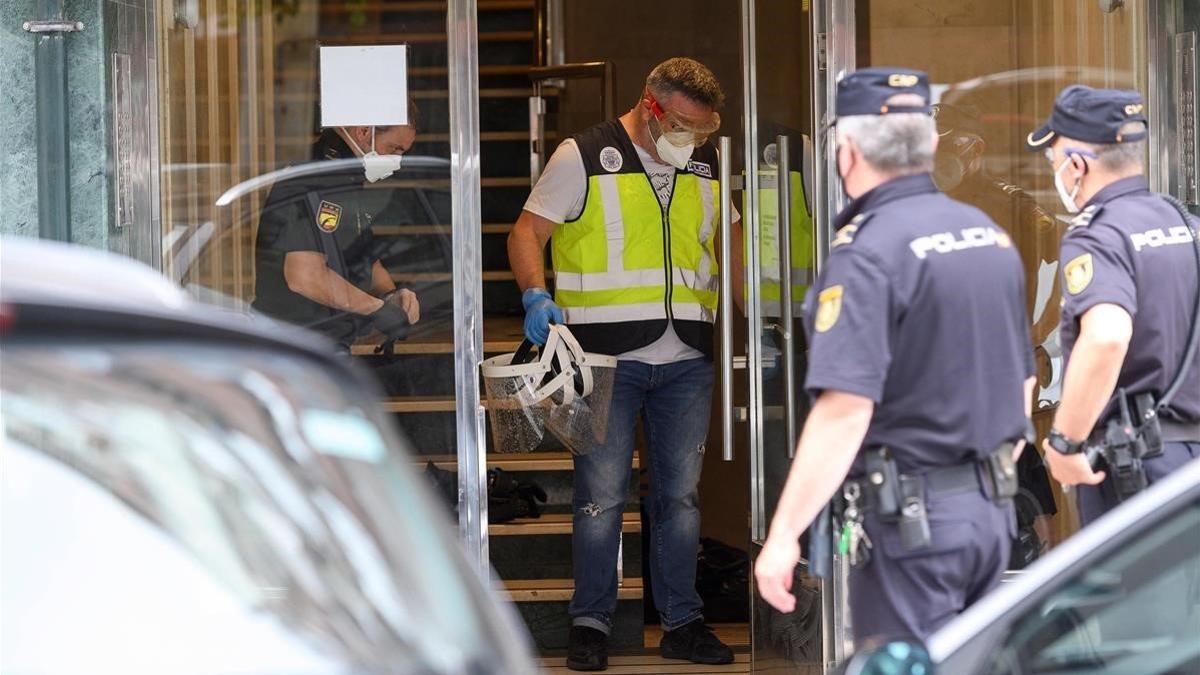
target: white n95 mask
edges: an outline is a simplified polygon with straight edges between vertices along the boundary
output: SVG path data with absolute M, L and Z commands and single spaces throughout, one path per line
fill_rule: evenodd
M 666 163 L 678 169 L 685 169 L 694 151 L 695 143 L 689 143 L 681 146 L 673 144 L 668 138 L 665 133 L 656 140 L 656 149 L 659 156 Z M 684 134 L 689 136 L 692 134 Z
M 375 130 L 372 126 L 371 148 L 369 152 L 364 153 L 348 132 L 346 136 L 361 155 L 364 166 L 365 178 L 370 184 L 387 178 L 400 169 L 402 162 L 402 155 L 379 155 L 375 149 Z

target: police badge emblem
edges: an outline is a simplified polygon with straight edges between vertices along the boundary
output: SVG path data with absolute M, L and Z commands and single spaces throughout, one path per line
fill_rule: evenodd
M 836 323 L 839 317 L 842 304 L 843 286 L 839 284 L 827 288 L 821 291 L 818 297 L 818 306 L 815 319 L 815 331 L 822 333 L 831 329 Z
M 1086 289 L 1093 277 L 1093 262 L 1091 253 L 1086 253 L 1076 257 L 1066 264 L 1063 269 L 1064 279 L 1069 293 L 1075 295 Z
M 620 170 L 623 165 L 623 159 L 620 152 L 614 146 L 606 146 L 600 151 L 599 158 L 602 167 L 607 171 L 611 173 Z
M 331 233 L 335 231 L 339 225 L 342 208 L 341 206 L 331 202 L 322 200 L 320 204 L 316 220 L 319 227 L 324 232 Z

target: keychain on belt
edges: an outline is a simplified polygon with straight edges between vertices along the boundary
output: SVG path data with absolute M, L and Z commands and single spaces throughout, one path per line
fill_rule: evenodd
M 869 562 L 872 545 L 863 525 L 863 514 L 858 504 L 861 498 L 861 489 L 857 483 L 847 483 L 843 488 L 843 496 L 846 505 L 842 513 L 843 526 L 839 539 L 838 550 L 839 554 L 847 559 L 850 565 L 856 568 L 864 566 Z

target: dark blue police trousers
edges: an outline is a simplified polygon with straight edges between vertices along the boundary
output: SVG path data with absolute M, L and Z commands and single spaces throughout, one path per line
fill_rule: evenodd
M 1150 486 L 1156 482 L 1200 455 L 1200 442 L 1164 442 L 1162 454 L 1143 460 L 1143 466 Z M 1100 486 L 1079 485 L 1077 489 L 1077 503 L 1081 524 L 1086 526 L 1120 504 L 1110 486 L 1112 479 L 1109 475 Z
M 922 641 L 997 585 L 1008 564 L 1012 542 L 1016 533 L 1015 517 L 1011 504 L 997 505 L 977 490 L 927 500 L 932 545 L 915 551 L 904 551 L 898 524 L 880 522 L 875 513 L 868 513 L 864 522 L 873 547 L 870 561 L 861 568 L 852 568 L 849 577 L 849 601 L 854 639 L 859 643 L 869 638 L 916 637 Z

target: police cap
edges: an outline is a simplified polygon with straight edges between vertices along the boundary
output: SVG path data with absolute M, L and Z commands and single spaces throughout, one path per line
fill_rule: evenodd
M 1099 89 L 1077 84 L 1065 87 L 1058 95 L 1049 120 L 1038 129 L 1027 136 L 1026 145 L 1031 152 L 1044 149 L 1059 135 L 1087 143 L 1108 144 L 1136 141 L 1146 137 L 1146 122 L 1143 99 L 1139 93 L 1131 90 Z M 1122 134 L 1121 128 L 1131 122 L 1142 122 L 1143 130 L 1139 132 Z
M 873 67 L 858 70 L 847 75 L 838 82 L 835 106 L 836 115 L 840 117 L 858 115 L 879 115 L 893 113 L 919 113 L 930 114 L 930 92 L 927 74 L 923 71 L 894 67 Z M 898 94 L 916 94 L 925 102 L 921 105 L 889 105 L 887 101 Z

